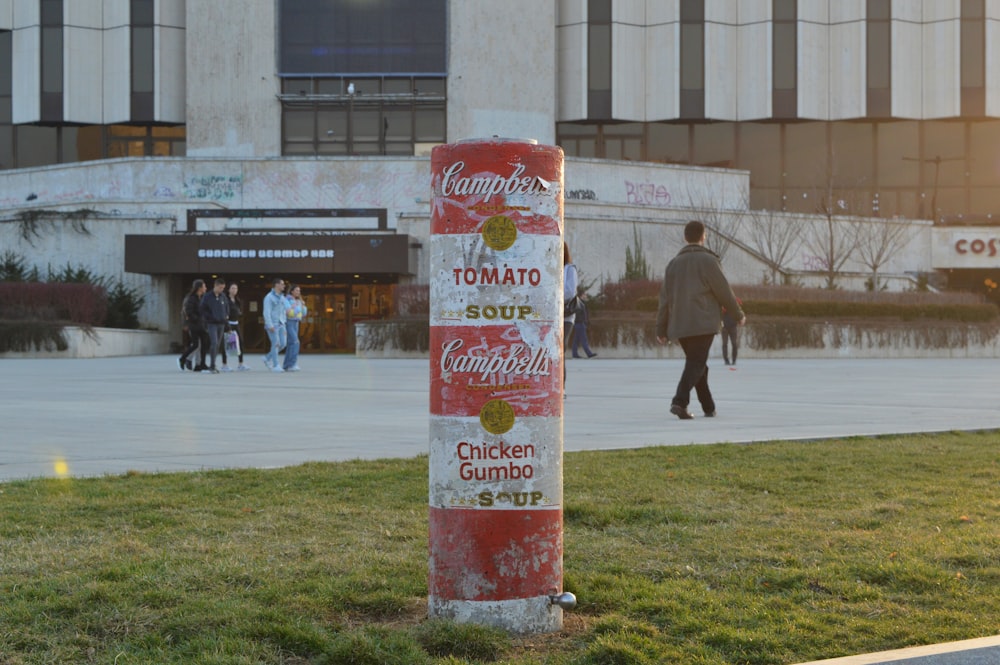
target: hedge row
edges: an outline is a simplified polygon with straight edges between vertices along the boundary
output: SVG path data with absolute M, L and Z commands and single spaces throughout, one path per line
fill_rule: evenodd
M 86 326 L 102 325 L 107 315 L 108 298 L 104 288 L 93 284 L 38 282 L 0 282 L 0 319 L 13 320 L 31 319 L 69 323 Z
M 1000 315 L 1000 311 L 994 304 L 905 304 L 850 302 L 813 302 L 744 300 L 743 310 L 751 316 L 779 316 L 808 318 L 821 320 L 838 319 L 892 319 L 911 321 L 923 319 L 975 323 L 994 321 Z M 637 311 L 654 312 L 658 310 L 658 297 L 647 296 L 636 300 Z

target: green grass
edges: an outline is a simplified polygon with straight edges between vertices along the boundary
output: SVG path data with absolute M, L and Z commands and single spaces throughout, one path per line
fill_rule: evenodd
M 427 458 L 307 465 L 292 468 L 0 483 L 0 665 L 45 663 L 368 664 L 547 663 L 573 665 L 669 663 L 772 665 L 997 634 L 1000 630 L 1000 458 L 996 432 L 794 443 L 694 446 L 569 454 L 565 461 L 565 587 L 581 601 L 559 634 L 517 639 L 489 628 L 426 620 L 427 566 Z

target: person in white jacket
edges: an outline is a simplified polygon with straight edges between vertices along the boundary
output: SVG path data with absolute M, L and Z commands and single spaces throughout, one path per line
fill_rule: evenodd
M 285 286 L 284 280 L 280 278 L 275 278 L 272 283 L 272 289 L 265 297 L 263 301 L 263 316 L 265 328 L 270 341 L 270 350 L 264 357 L 264 363 L 272 372 L 280 372 L 284 371 L 279 361 L 278 354 L 286 345 L 286 325 L 287 317 L 286 313 L 287 303 L 283 293 Z

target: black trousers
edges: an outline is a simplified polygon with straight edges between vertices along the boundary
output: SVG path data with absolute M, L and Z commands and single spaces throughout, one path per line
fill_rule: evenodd
M 715 411 L 715 404 L 708 383 L 708 373 L 707 360 L 715 334 L 707 334 L 681 338 L 678 340 L 685 353 L 685 365 L 672 403 L 687 408 L 690 401 L 690 392 L 693 387 L 704 412 L 710 413 Z
M 186 362 L 191 354 L 200 347 L 200 361 L 197 366 L 200 368 L 205 366 L 206 356 L 210 343 L 210 339 L 207 330 L 202 328 L 198 329 L 189 329 L 189 344 L 182 354 L 181 359 Z

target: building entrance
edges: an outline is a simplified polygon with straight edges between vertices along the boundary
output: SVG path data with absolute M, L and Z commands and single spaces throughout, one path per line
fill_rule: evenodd
M 309 313 L 300 325 L 301 353 L 352 353 L 355 347 L 354 324 L 360 321 L 389 317 L 395 285 L 380 280 L 369 283 L 359 283 L 350 281 L 320 280 L 308 275 L 285 276 L 286 292 L 291 285 L 299 285 Z M 264 326 L 262 307 L 263 300 L 271 288 L 270 281 L 256 276 L 239 275 L 228 279 L 228 283 L 236 282 L 239 286 L 239 294 L 243 309 L 242 326 L 243 348 L 246 353 L 265 353 L 270 345 Z M 196 276 L 184 276 L 184 283 L 189 285 Z

